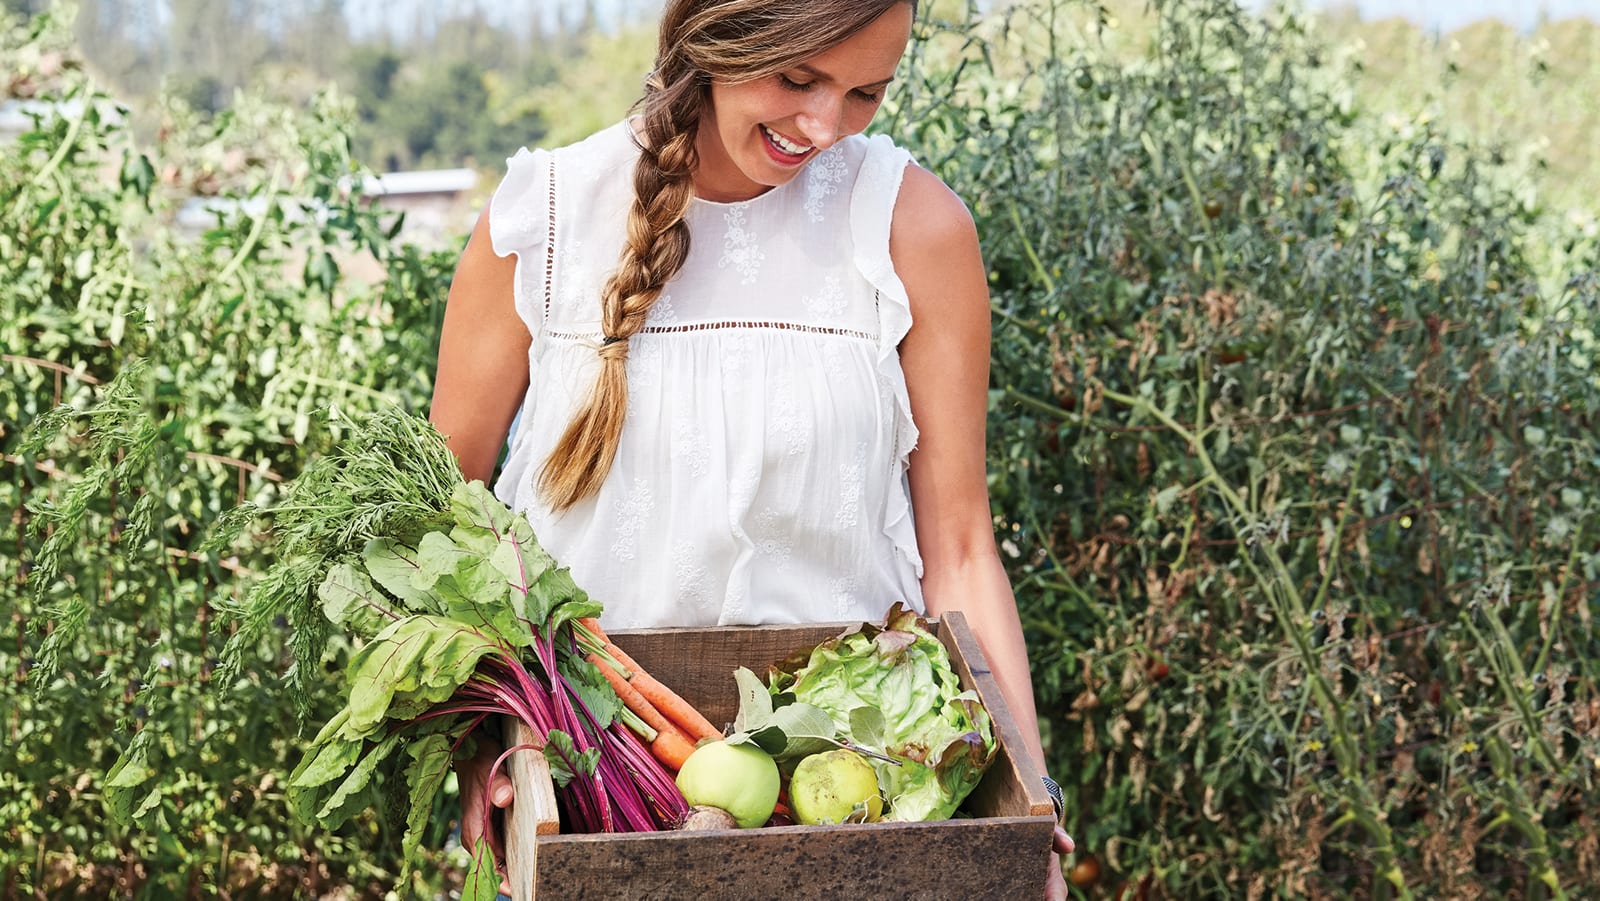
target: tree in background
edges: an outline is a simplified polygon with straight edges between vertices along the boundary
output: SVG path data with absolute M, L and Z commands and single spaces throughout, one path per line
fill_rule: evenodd
M 564 60 L 587 59 L 585 40 L 601 27 L 592 7 L 579 7 L 570 18 L 550 20 L 537 0 L 497 4 L 421 4 L 386 11 L 379 22 L 362 27 L 345 0 L 173 0 L 160 15 L 153 0 L 82 0 L 76 28 L 88 61 L 119 95 L 132 102 L 151 101 L 162 91 L 206 115 L 231 107 L 236 91 L 257 91 L 274 99 L 304 105 L 331 82 L 355 97 L 360 123 L 351 137 L 357 156 L 380 168 L 491 165 L 544 135 L 540 110 L 522 99 L 552 81 Z M 29 14 L 29 0 L 6 0 L 7 6 Z

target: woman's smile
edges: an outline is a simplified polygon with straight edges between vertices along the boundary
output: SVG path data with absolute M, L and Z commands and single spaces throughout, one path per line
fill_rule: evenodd
M 800 141 L 788 138 L 765 124 L 759 128 L 766 139 L 766 145 L 770 156 L 781 165 L 801 165 L 816 147 Z

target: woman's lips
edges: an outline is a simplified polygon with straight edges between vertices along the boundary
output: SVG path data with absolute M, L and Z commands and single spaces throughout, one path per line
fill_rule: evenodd
M 790 167 L 797 165 L 805 160 L 814 148 L 809 146 L 799 153 L 792 153 L 776 142 L 780 140 L 794 147 L 798 142 L 792 142 L 785 136 L 780 135 L 763 124 L 760 128 L 763 139 L 763 143 L 769 156 L 779 165 Z

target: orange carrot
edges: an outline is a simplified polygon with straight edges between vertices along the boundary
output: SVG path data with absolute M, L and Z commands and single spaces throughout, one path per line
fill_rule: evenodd
M 602 643 L 609 643 L 609 639 L 601 627 L 598 618 L 592 617 L 581 617 L 576 619 L 576 622 Z
M 713 725 L 697 710 L 669 688 L 644 670 L 623 651 L 613 643 L 607 642 L 604 649 L 632 674 L 628 679 L 629 684 L 662 714 L 695 742 L 709 738 L 714 740 L 723 738 L 722 732 Z
M 599 669 L 626 707 L 634 712 L 652 728 L 658 732 L 669 731 L 678 731 L 656 707 L 640 692 L 619 674 L 600 656 L 591 652 L 585 657 Z
M 696 749 L 696 745 L 688 738 L 675 729 L 670 728 L 659 731 L 657 738 L 650 745 L 651 754 L 665 767 L 675 773 L 680 770 L 687 759 Z

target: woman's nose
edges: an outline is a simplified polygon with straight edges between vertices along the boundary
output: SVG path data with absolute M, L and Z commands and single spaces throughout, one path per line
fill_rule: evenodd
M 806 141 L 821 151 L 832 146 L 841 137 L 843 100 L 831 92 L 817 91 L 796 120 Z

